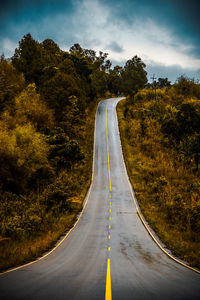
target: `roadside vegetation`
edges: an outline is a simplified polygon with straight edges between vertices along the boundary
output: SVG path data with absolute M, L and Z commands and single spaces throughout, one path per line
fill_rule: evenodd
M 40 43 L 27 34 L 20 42 L 12 58 L 8 60 L 2 55 L 0 59 L 0 227 L 0 269 L 3 270 L 29 261 L 38 257 L 51 248 L 64 233 L 72 227 L 82 208 L 82 204 L 90 184 L 92 171 L 93 138 L 96 107 L 100 99 L 123 95 L 127 97 L 127 101 L 122 101 L 118 107 L 119 120 L 122 143 L 129 175 L 145 218 L 161 239 L 174 253 L 196 267 L 200 267 L 200 185 L 199 181 L 200 145 L 200 85 L 182 76 L 174 86 L 165 78 L 159 78 L 157 85 L 157 100 L 152 86 L 147 83 L 147 75 L 143 61 L 137 55 L 127 61 L 124 67 L 116 66 L 113 69 L 107 53 L 84 49 L 79 44 L 75 44 L 67 51 L 63 51 L 52 39 L 47 39 Z
M 193 266 L 200 268 L 200 172 L 199 168 L 200 158 L 200 84 L 192 80 L 185 77 L 180 77 L 177 83 L 171 85 L 167 79 L 160 79 L 157 83 L 157 98 L 155 101 L 155 92 L 150 85 L 124 100 L 118 104 L 119 125 L 125 159 L 130 179 L 143 214 L 150 225 L 160 238 L 173 253 Z
M 0 199 L 0 269 L 3 270 L 29 261 L 41 255 L 55 244 L 59 237 L 67 231 L 74 223 L 80 211 L 91 180 L 94 125 L 96 108 L 99 100 L 123 93 L 127 94 L 131 92 L 131 86 L 140 89 L 147 80 L 141 59 L 136 56 L 127 62 L 124 68 L 119 66 L 111 67 L 111 63 L 107 58 L 108 54 L 87 49 L 83 49 L 79 44 L 74 44 L 68 51 L 62 51 L 53 40 L 47 39 L 40 43 L 29 34 L 22 38 L 12 58 L 8 60 L 2 55 L 0 61 Z M 137 74 L 137 80 L 133 79 Z

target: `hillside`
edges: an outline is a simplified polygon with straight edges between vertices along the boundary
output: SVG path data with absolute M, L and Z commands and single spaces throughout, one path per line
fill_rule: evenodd
M 175 255 L 187 261 L 193 266 L 200 267 L 200 200 L 199 196 L 200 192 L 200 186 L 199 182 L 200 176 L 199 166 L 200 150 L 200 85 L 189 79 L 181 77 L 177 83 L 170 87 L 170 86 L 157 89 L 157 100 L 152 89 L 144 89 L 123 101 L 118 106 L 118 113 L 120 130 L 124 155 L 129 175 L 131 181 L 142 211 L 147 221 L 160 238 Z

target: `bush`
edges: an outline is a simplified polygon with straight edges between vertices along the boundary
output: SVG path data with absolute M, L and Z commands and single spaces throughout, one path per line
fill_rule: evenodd
M 48 165 L 48 146 L 45 141 L 43 136 L 39 133 L 35 131 L 34 127 L 29 123 L 22 126 L 18 125 L 17 127 L 12 130 L 8 130 L 2 126 L 6 124 L 0 124 L 0 173 L 1 187 L 5 190 L 20 193 L 24 192 L 27 182 L 36 171 L 42 167 Z
M 80 161 L 84 158 L 84 154 L 83 154 L 77 141 L 73 140 L 70 140 L 68 136 L 67 136 L 62 128 L 58 127 L 52 131 L 48 137 L 48 142 L 50 145 L 50 156 L 51 161 L 56 168 L 58 169 L 67 167 L 71 167 L 74 163 Z
M 37 130 L 42 131 L 46 129 L 44 128 L 50 128 L 51 130 L 54 126 L 54 121 L 53 112 L 51 109 L 47 108 L 46 104 L 40 99 L 40 95 L 36 93 L 36 88 L 35 84 L 30 84 L 15 100 L 15 115 L 14 117 L 16 121 L 20 124 L 24 124 L 28 122 L 30 122 L 34 125 Z
M 1 58 L 0 63 L 0 112 L 2 112 L 5 108 L 14 104 L 14 99 L 17 94 L 21 92 L 25 85 L 25 83 L 23 75 L 18 73 L 11 63 L 8 63 L 5 59 Z

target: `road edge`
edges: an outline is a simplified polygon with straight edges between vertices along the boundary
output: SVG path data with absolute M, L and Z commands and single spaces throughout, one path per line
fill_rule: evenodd
M 143 225 L 152 239 L 161 250 L 171 259 L 177 263 L 188 269 L 189 269 L 199 274 L 200 274 L 200 270 L 199 270 L 188 265 L 187 262 L 184 262 L 169 253 L 170 251 L 162 242 L 163 246 L 162 247 L 161 242 L 159 238 L 156 234 L 151 228 L 145 219 L 142 213 L 139 205 L 132 185 L 127 171 L 126 164 L 124 158 L 124 154 L 121 139 L 121 132 L 120 132 L 118 116 L 117 110 L 117 106 L 119 102 L 126 99 L 125 97 L 117 102 L 115 109 L 116 111 L 117 122 L 118 132 L 120 140 L 120 145 L 122 153 L 123 160 L 123 164 L 125 171 L 131 194 L 136 210 L 137 214 Z
M 0 272 L 0 276 L 13 272 L 28 266 L 38 262 L 43 259 L 45 258 L 55 251 L 66 239 L 75 228 L 79 221 L 84 211 L 89 199 L 93 183 L 94 171 L 94 163 L 95 155 L 96 135 L 96 121 L 97 113 L 99 105 L 104 100 L 100 100 L 96 108 L 95 118 L 94 127 L 94 136 L 93 149 L 93 153 L 92 172 L 91 183 L 85 198 L 83 202 L 83 207 L 80 213 L 77 217 L 77 219 L 76 221 L 70 229 L 71 230 L 67 231 L 63 238 L 61 238 L 51 250 L 45 253 L 40 257 L 34 260 L 24 264 L 17 267 L 12 268 L 2 272 Z

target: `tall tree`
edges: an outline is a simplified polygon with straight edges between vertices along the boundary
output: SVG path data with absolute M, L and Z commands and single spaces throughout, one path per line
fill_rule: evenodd
M 18 73 L 16 69 L 2 57 L 0 61 L 0 112 L 3 111 L 6 106 L 9 106 L 14 103 L 14 97 L 20 92 L 21 92 L 25 85 L 25 83 L 23 75 Z
M 125 65 L 124 69 L 122 72 L 122 91 L 123 91 L 125 95 L 129 95 L 132 96 L 140 89 L 144 87 L 147 82 L 147 73 L 144 69 L 146 66 L 138 56 L 137 55 L 132 58 L 132 59 L 127 61 Z
M 19 42 L 19 46 L 15 51 L 14 55 L 12 58 L 12 62 L 14 66 L 18 71 L 23 72 L 25 78 L 28 83 L 33 83 L 34 81 L 38 87 L 40 80 L 40 79 L 44 65 L 42 62 L 42 52 L 40 44 L 36 41 L 34 40 L 30 34 L 28 34 L 24 36 L 24 38 Z

